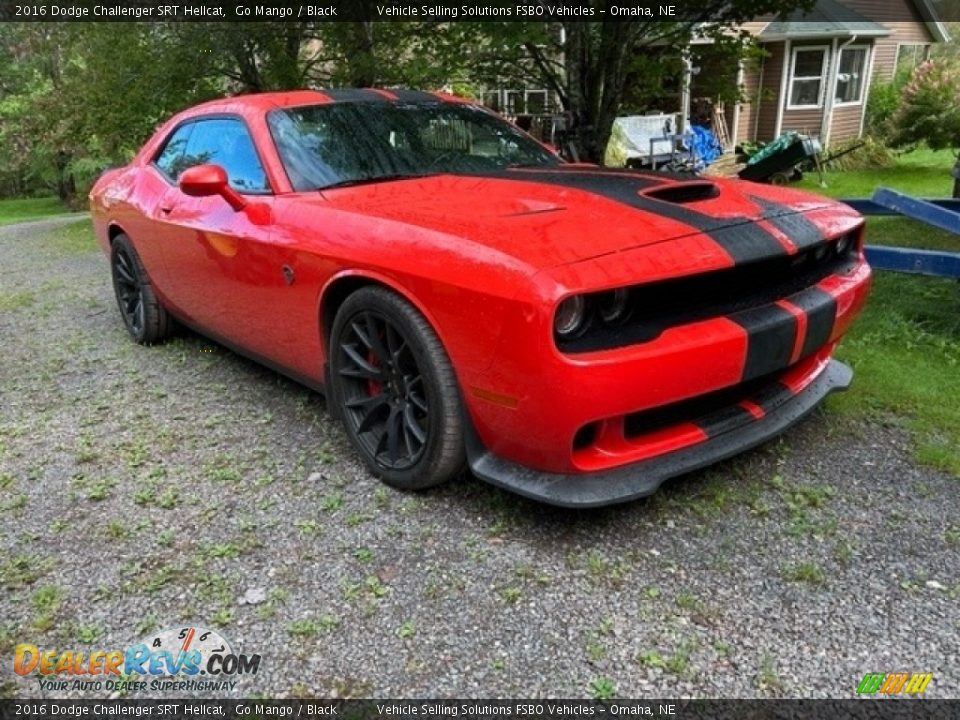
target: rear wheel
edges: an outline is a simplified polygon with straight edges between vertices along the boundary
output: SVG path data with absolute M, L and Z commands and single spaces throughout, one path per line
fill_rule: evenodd
M 150 344 L 161 341 L 170 334 L 172 327 L 172 319 L 159 301 L 141 261 L 128 237 L 124 234 L 119 234 L 113 239 L 111 247 L 111 265 L 113 284 L 118 305 L 125 324 L 132 338 L 139 344 Z
M 330 381 L 332 406 L 339 414 L 351 441 L 371 469 L 387 483 L 405 490 L 423 489 L 441 484 L 458 474 L 464 465 L 464 442 L 460 395 L 451 363 L 434 331 L 420 313 L 395 293 L 380 287 L 365 287 L 349 296 L 338 311 L 332 329 L 330 343 Z

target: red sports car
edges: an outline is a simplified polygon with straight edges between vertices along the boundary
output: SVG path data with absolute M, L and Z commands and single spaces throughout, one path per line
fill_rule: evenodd
M 871 274 L 862 252 L 863 219 L 845 205 L 797 191 L 728 180 L 692 178 L 567 164 L 535 140 L 480 106 L 454 98 L 415 91 L 361 89 L 260 94 L 213 101 L 180 113 L 165 124 L 127 166 L 104 174 L 90 195 L 95 231 L 110 262 L 120 312 L 132 337 L 141 344 L 161 341 L 175 320 L 324 392 L 357 451 L 377 476 L 400 489 L 428 488 L 454 477 L 467 462 L 474 475 L 532 498 L 563 506 L 605 505 L 649 494 L 666 479 L 706 465 L 772 438 L 813 408 L 828 392 L 848 386 L 852 372 L 830 354 L 866 299 Z

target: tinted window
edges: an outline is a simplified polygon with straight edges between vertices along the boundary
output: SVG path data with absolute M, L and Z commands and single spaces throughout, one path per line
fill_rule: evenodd
M 341 103 L 275 110 L 267 116 L 271 132 L 292 185 L 298 190 L 387 178 L 442 173 L 484 172 L 517 165 L 549 166 L 559 164 L 559 159 L 512 125 L 476 107 L 449 103 L 413 105 L 385 102 Z
M 244 192 L 261 192 L 269 189 L 263 168 L 256 153 L 252 139 L 242 120 L 226 118 L 197 121 L 187 143 L 186 153 L 183 159 L 184 167 L 208 163 L 221 165 L 227 173 L 231 187 Z
M 155 161 L 155 165 L 169 177 L 175 181 L 182 170 L 187 166 L 183 164 L 187 143 L 194 126 L 192 122 L 179 127 L 169 138 L 160 154 Z

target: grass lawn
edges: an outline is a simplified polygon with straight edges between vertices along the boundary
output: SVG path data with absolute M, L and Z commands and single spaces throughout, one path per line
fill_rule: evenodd
M 55 197 L 43 197 L 41 198 L 29 198 L 7 199 L 0 200 L 0 225 L 26 221 L 70 212 L 70 209 Z
M 837 357 L 851 364 L 857 373 L 850 392 L 833 396 L 828 403 L 831 408 L 854 419 L 878 419 L 904 425 L 914 433 L 917 459 L 960 476 L 960 387 L 960 284 L 952 280 L 876 271 L 873 290 L 866 309 L 841 344 Z M 949 151 L 934 152 L 925 149 L 901 155 L 895 168 L 827 173 L 828 188 L 820 188 L 815 175 L 806 176 L 800 186 L 835 197 L 868 197 L 880 185 L 921 197 L 949 196 L 953 188 L 950 170 L 955 159 Z M 903 217 L 871 217 L 867 219 L 867 243 L 960 251 L 960 237 Z
M 894 167 L 841 172 L 827 169 L 825 173 L 826 187 L 821 187 L 816 172 L 807 173 L 796 186 L 834 197 L 849 198 L 868 198 L 877 186 L 884 186 L 912 195 L 922 197 L 951 197 L 954 182 L 950 172 L 956 157 L 951 150 L 933 151 L 924 147 L 910 152 L 900 153 Z

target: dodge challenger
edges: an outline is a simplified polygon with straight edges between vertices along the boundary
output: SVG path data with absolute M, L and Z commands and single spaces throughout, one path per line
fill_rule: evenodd
M 104 173 L 90 193 L 94 230 L 109 261 L 119 311 L 132 339 L 145 345 L 163 341 L 177 322 L 322 391 L 358 454 L 382 481 L 409 491 L 437 485 L 457 475 L 466 464 L 481 479 L 548 503 L 579 508 L 620 502 L 652 493 L 664 480 L 719 461 L 777 435 L 851 380 L 851 369 L 832 358 L 834 348 L 865 302 L 870 282 L 860 215 L 840 203 L 787 188 L 566 163 L 548 148 L 482 107 L 458 98 L 410 90 L 343 89 L 260 94 L 217 100 L 186 110 L 167 121 L 127 165 Z

